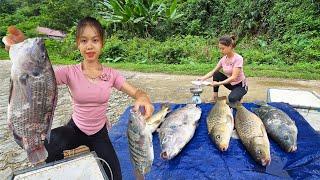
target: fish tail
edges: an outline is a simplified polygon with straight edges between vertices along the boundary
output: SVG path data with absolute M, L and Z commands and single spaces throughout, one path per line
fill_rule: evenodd
M 234 108 L 238 109 L 242 107 L 242 103 L 238 101 L 237 102 L 231 103 L 229 101 L 229 106 L 232 108 Z
M 161 109 L 166 109 L 167 107 L 169 112 L 171 108 L 170 107 L 170 103 L 168 102 L 164 103 L 161 104 Z
M 31 151 L 28 151 L 27 153 L 29 161 L 34 165 L 35 164 L 39 164 L 37 163 L 43 162 L 47 159 L 48 155 L 48 153 L 44 146 L 45 145 L 41 145 Z
M 255 101 L 254 103 L 260 106 L 268 106 L 268 104 L 264 101 Z

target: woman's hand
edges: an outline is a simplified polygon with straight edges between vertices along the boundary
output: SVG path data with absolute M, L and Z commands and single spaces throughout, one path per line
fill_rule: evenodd
M 199 81 L 203 81 L 207 79 L 207 78 L 204 77 L 206 76 L 203 76 L 196 79 Z
M 210 84 L 210 86 L 215 87 L 216 86 L 220 86 L 221 85 L 220 82 L 214 81 Z
M 140 111 L 140 108 L 143 108 L 144 117 L 147 119 L 152 116 L 154 109 L 154 108 L 148 95 L 143 91 L 139 89 L 138 89 L 127 82 L 125 82 L 122 86 L 121 91 L 125 92 L 127 94 L 135 99 L 133 110 L 138 111 Z
M 151 102 L 149 97 L 143 92 L 145 95 L 143 95 L 137 98 L 134 104 L 134 109 L 135 111 L 139 111 L 141 106 L 142 107 L 143 107 L 145 112 L 144 117 L 147 119 L 152 116 L 154 109 L 154 107 Z M 139 89 L 138 91 L 140 91 Z
M 22 31 L 21 31 L 14 26 L 9 26 L 7 30 L 8 34 L 7 36 L 3 37 L 3 39 L 2 40 L 5 45 L 5 48 L 8 52 L 9 50 L 11 45 L 21 42 L 25 40 L 25 37 Z

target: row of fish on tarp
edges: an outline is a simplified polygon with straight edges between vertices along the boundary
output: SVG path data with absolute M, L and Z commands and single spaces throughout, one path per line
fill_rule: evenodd
M 278 143 L 283 150 L 287 152 L 293 152 L 297 150 L 297 138 L 298 130 L 293 120 L 284 112 L 263 102 L 259 103 L 260 107 L 252 109 L 253 113 L 245 108 L 241 103 L 236 104 L 235 108 L 237 111 L 234 120 L 232 110 L 228 105 L 226 101 L 226 97 L 219 97 L 217 103 L 213 106 L 206 119 L 207 121 L 208 134 L 217 148 L 221 151 L 227 151 L 234 127 L 240 139 L 249 153 L 255 161 L 263 166 L 269 165 L 271 161 L 269 136 Z M 127 132 L 130 156 L 137 175 L 142 177 L 151 170 L 154 157 L 152 138 L 152 133 L 158 131 L 161 149 L 160 157 L 165 160 L 169 160 L 175 157 L 193 137 L 201 115 L 201 109 L 194 104 L 189 104 L 170 113 L 170 108 L 168 104 L 163 104 L 161 109 L 146 121 L 141 113 L 131 110 L 131 114 L 128 126 Z

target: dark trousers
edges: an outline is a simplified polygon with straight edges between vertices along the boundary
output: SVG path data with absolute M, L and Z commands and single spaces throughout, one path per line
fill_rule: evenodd
M 80 130 L 75 124 L 72 119 L 71 119 L 67 125 L 53 129 L 50 136 L 50 144 L 46 139 L 45 146 L 48 152 L 48 157 L 46 160 L 47 163 L 63 159 L 63 151 L 66 150 L 73 149 L 81 145 L 85 145 L 89 147 L 90 151 L 95 151 L 98 157 L 104 159 L 108 163 L 111 168 L 113 175 L 113 179 L 116 180 L 122 179 L 120 165 L 115 151 L 109 138 L 107 129 L 104 126 L 98 133 L 91 135 L 87 135 Z M 111 174 L 109 169 L 107 165 L 103 162 L 101 162 L 106 173 L 111 180 Z
M 244 87 L 242 82 L 239 83 L 235 85 L 228 84 L 224 84 L 224 85 L 227 89 L 231 90 L 231 92 L 228 97 L 228 99 L 230 103 L 234 103 L 241 100 L 246 93 L 247 93 L 248 89 L 248 88 L 245 84 Z M 213 76 L 213 81 L 222 81 L 228 78 L 227 76 L 220 72 L 216 72 Z M 219 86 L 215 86 L 213 89 L 214 92 L 218 92 L 219 88 Z

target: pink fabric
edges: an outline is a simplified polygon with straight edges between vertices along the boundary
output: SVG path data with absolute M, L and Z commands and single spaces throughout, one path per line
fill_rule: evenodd
M 88 80 L 84 75 L 82 71 L 81 64 L 62 67 L 58 67 L 55 71 L 56 80 L 58 85 L 66 84 L 69 88 L 71 94 L 73 105 L 73 111 L 72 118 L 79 129 L 88 135 L 92 135 L 99 131 L 107 122 L 107 127 L 110 128 L 111 124 L 108 120 L 106 116 L 106 112 L 111 91 L 113 86 L 114 87 L 119 90 L 120 90 L 122 86 L 126 79 L 117 71 L 111 68 L 104 67 L 102 76 L 93 83 Z
M 230 77 L 232 74 L 234 68 L 240 68 L 240 72 L 238 76 L 235 81 L 234 81 L 229 84 L 233 85 L 237 84 L 244 80 L 245 80 L 245 76 L 243 70 L 243 60 L 242 56 L 236 53 L 235 53 L 233 57 L 229 59 L 227 59 L 227 56 L 223 56 L 218 63 L 218 66 L 222 67 L 224 74 L 228 77 Z

